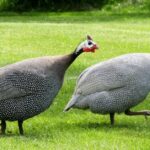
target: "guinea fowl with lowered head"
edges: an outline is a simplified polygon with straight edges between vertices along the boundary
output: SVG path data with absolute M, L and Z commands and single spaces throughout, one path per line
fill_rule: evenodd
M 87 39 L 78 46 L 72 54 L 62 56 L 44 57 L 29 59 L 13 64 L 0 68 L 0 111 L 1 129 L 3 134 L 5 133 L 6 125 L 6 120 L 13 121 L 18 121 L 18 123 L 20 134 L 23 134 L 23 126 L 22 128 L 23 121 L 34 116 L 39 114 L 48 108 L 51 104 L 60 89 L 62 85 L 65 72 L 75 59 L 83 52 L 94 52 L 98 48 L 96 44 L 89 35 Z
M 150 111 L 146 110 L 135 112 L 130 111 L 131 108 L 144 100 L 150 91 L 150 54 L 134 53 L 136 54 L 128 54 L 108 60 L 90 67 L 83 71 L 77 80 L 77 84 L 73 95 L 71 99 L 67 105 L 65 111 L 69 110 L 70 108 L 89 109 L 94 113 L 105 114 L 110 114 L 111 124 L 114 124 L 114 114 L 117 113 L 125 112 L 126 115 L 143 115 L 147 116 L 150 115 Z

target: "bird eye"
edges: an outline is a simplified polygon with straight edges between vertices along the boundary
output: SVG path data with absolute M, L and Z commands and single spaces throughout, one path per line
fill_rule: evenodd
M 88 45 L 92 45 L 92 42 L 90 41 L 88 41 Z

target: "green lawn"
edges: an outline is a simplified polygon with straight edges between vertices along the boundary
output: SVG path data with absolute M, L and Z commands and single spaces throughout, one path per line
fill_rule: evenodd
M 83 40 L 86 36 L 88 34 L 92 35 L 94 40 L 99 44 L 100 50 L 95 53 L 90 53 L 82 54 L 67 71 L 63 87 L 55 99 L 53 105 L 43 113 L 24 122 L 25 136 L 20 136 L 18 132 L 17 122 L 7 122 L 7 135 L 0 138 L 0 150 L 16 149 L 15 150 L 33 149 L 68 150 L 150 150 L 150 119 L 147 120 L 143 117 L 130 117 L 123 115 L 125 114 L 116 115 L 114 128 L 110 126 L 109 115 L 97 115 L 87 111 L 77 110 L 73 110 L 64 114 L 63 109 L 69 100 L 73 92 L 76 80 L 79 74 L 87 67 L 98 62 L 120 55 L 127 53 L 138 52 L 150 52 L 150 19 L 148 14 L 142 13 L 121 14 L 101 13 L 97 11 L 92 12 L 57 13 L 24 13 L 19 15 L 15 13 L 0 13 L 0 66 L 16 62 L 27 58 L 36 57 L 47 55 L 54 55 L 67 54 L 74 50 L 78 43 Z M 134 110 L 150 109 L 149 96 L 143 103 L 134 108 Z

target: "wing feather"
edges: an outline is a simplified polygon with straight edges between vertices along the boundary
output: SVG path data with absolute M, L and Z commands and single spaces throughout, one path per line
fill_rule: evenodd
M 119 65 L 108 63 L 110 64 L 100 63 L 98 64 L 93 66 L 89 68 L 82 72 L 77 82 L 75 93 L 79 91 L 81 93 L 84 95 L 92 94 L 92 93 L 105 91 L 112 90 L 116 88 L 124 87 L 127 84 L 134 81 L 134 76 L 133 74 L 135 73 L 133 69 L 128 66 L 124 65 L 121 66 L 119 63 Z
M 0 100 L 8 99 L 13 98 L 25 96 L 36 92 L 41 92 L 45 90 L 42 87 L 42 86 L 46 86 L 47 84 L 46 80 L 42 77 L 37 75 L 26 72 L 22 72 L 16 71 L 15 72 L 7 73 L 0 75 Z

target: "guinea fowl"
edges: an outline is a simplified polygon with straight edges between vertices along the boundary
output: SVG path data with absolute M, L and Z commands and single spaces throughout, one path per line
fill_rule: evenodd
M 20 134 L 23 134 L 23 126 L 22 128 L 23 121 L 36 115 L 42 112 L 48 108 L 51 104 L 60 89 L 62 85 L 65 72 L 74 60 L 83 52 L 94 52 L 98 48 L 96 44 L 89 35 L 86 40 L 83 42 L 76 48 L 74 52 L 68 55 L 60 56 L 54 56 L 50 57 L 48 56 L 37 58 L 29 59 L 13 64 L 0 68 L 0 109 L 1 129 L 3 134 L 5 133 L 6 125 L 6 120 L 13 121 L 18 121 L 18 123 Z
M 83 71 L 79 77 L 77 83 L 74 93 L 71 99 L 65 108 L 65 112 L 71 108 L 90 109 L 93 113 L 106 114 L 110 114 L 110 118 L 112 126 L 114 123 L 114 114 L 117 113 L 125 112 L 126 115 L 146 115 L 144 116 L 150 115 L 150 110 L 145 110 L 137 112 L 130 111 L 130 108 L 138 104 L 144 100 L 150 91 L 150 54 L 134 53 L 136 54 L 128 54 L 105 61 L 92 66 Z

